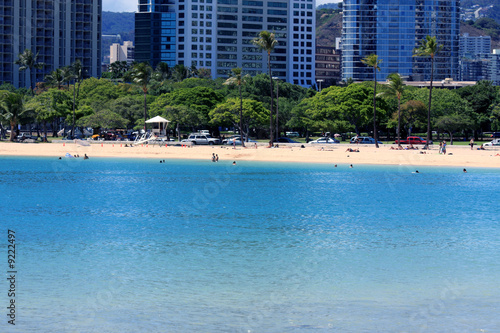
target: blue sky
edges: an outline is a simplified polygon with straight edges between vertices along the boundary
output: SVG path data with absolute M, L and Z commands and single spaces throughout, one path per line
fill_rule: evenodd
M 103 11 L 124 12 L 135 12 L 137 9 L 138 0 L 103 0 Z M 316 5 L 319 5 L 327 3 L 337 3 L 343 0 L 316 0 Z

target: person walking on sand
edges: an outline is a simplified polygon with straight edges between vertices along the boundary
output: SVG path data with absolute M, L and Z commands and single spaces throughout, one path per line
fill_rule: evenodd
M 447 141 L 443 140 L 442 145 L 442 153 L 446 155 L 446 142 Z
M 473 150 L 474 143 L 474 139 L 472 138 L 471 137 L 470 144 L 471 150 Z

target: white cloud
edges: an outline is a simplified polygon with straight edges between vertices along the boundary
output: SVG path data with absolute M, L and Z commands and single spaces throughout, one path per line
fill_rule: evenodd
M 103 11 L 122 12 L 136 12 L 137 10 L 138 0 L 103 0 Z

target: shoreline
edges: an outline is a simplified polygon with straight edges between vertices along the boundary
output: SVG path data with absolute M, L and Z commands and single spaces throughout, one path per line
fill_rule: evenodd
M 170 159 L 191 159 L 210 160 L 213 153 L 217 154 L 220 160 L 245 161 L 290 162 L 332 164 L 399 165 L 416 166 L 434 166 L 500 168 L 500 147 L 489 147 L 485 150 L 471 150 L 469 146 L 457 146 L 447 145 L 447 155 L 439 154 L 437 145 L 429 150 L 390 150 L 397 145 L 386 144 L 382 145 L 378 149 L 370 145 L 337 144 L 327 145 L 318 145 L 304 144 L 305 148 L 301 148 L 300 145 L 286 145 L 280 144 L 280 148 L 267 148 L 267 144 L 260 144 L 257 149 L 253 147 L 244 148 L 238 145 L 234 150 L 232 146 L 198 146 L 186 147 L 176 146 L 140 145 L 132 147 L 124 147 L 125 143 L 93 143 L 89 146 L 82 146 L 71 141 L 65 143 L 16 143 L 4 142 L 0 143 L 0 156 L 64 157 L 66 153 L 83 157 L 86 153 L 90 158 L 94 157 Z M 360 152 L 345 152 L 349 148 L 359 148 Z

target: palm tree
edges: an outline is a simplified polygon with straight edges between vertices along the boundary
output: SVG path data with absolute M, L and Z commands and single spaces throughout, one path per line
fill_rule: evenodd
M 10 136 L 10 141 L 14 141 L 16 125 L 18 124 L 19 119 L 25 111 L 23 97 L 22 95 L 10 92 L 3 92 L 0 96 L 0 110 L 2 118 L 9 121 L 11 129 Z
M 163 62 L 159 62 L 157 66 L 154 73 L 155 75 L 155 79 L 158 81 L 162 82 L 170 78 L 171 74 L 171 71 L 167 63 Z
M 237 85 L 239 90 L 240 104 L 240 119 L 239 123 L 241 140 L 243 148 L 245 145 L 245 139 L 243 133 L 243 117 L 242 110 L 243 106 L 242 99 L 242 94 L 241 87 L 244 82 L 245 78 L 249 77 L 249 75 L 242 76 L 242 69 L 240 68 L 233 68 L 229 78 L 223 83 L 226 85 Z
M 270 91 L 271 95 L 270 114 L 270 145 L 272 145 L 273 141 L 273 85 L 271 67 L 271 58 L 270 54 L 274 49 L 278 42 L 276 38 L 275 39 L 275 34 L 265 30 L 259 33 L 259 37 L 253 39 L 252 43 L 261 49 L 267 52 L 268 56 L 268 69 L 270 80 Z
M 398 102 L 398 114 L 397 137 L 398 147 L 401 147 L 400 141 L 401 141 L 400 133 L 401 125 L 401 98 L 403 94 L 405 85 L 402 78 L 400 74 L 396 73 L 392 73 L 387 77 L 389 81 L 389 85 L 388 85 L 386 90 L 378 94 L 377 96 L 396 97 Z
M 60 90 L 62 86 L 66 81 L 66 79 L 62 70 L 60 69 L 56 69 L 49 74 L 45 76 L 45 80 L 49 85 L 56 86 Z
M 379 148 L 378 141 L 378 136 L 376 122 L 376 90 L 377 86 L 376 73 L 377 69 L 379 72 L 380 70 L 379 64 L 383 61 L 379 60 L 377 55 L 375 54 L 371 54 L 361 60 L 364 64 L 368 66 L 373 68 L 374 85 L 373 106 L 373 116 L 374 136 L 375 144 L 376 148 Z
M 73 79 L 74 81 L 74 74 L 71 66 L 64 66 L 61 70 L 63 75 L 64 81 L 64 83 L 66 83 L 68 91 L 69 91 L 70 83 Z
M 144 130 L 146 130 L 147 110 L 147 99 L 148 85 L 152 77 L 153 73 L 152 67 L 147 63 L 139 63 L 134 66 L 132 70 L 132 78 L 133 82 L 142 88 L 144 96 Z
M 74 80 L 73 93 L 73 115 L 72 124 L 71 137 L 74 137 L 75 122 L 76 104 L 76 86 L 78 82 L 78 89 L 79 91 L 80 84 L 83 79 L 83 67 L 81 62 L 78 58 L 70 67 L 72 79 Z
M 30 83 L 30 87 L 32 95 L 34 95 L 33 83 L 36 83 L 36 74 L 35 69 L 42 69 L 45 64 L 41 62 L 37 62 L 38 54 L 37 52 L 36 56 L 30 49 L 25 49 L 25 51 L 18 55 L 18 60 L 15 61 L 15 64 L 20 66 L 18 70 L 23 71 L 29 68 L 31 77 Z
M 428 35 L 425 39 L 422 40 L 420 46 L 415 48 L 413 51 L 414 53 L 413 57 L 430 57 L 431 61 L 431 68 L 430 85 L 429 96 L 427 122 L 427 142 L 424 148 L 428 149 L 428 144 L 431 140 L 431 111 L 432 93 L 433 83 L 434 63 L 434 59 L 437 53 L 441 51 L 443 47 L 440 43 L 438 46 L 436 36 L 432 37 Z

